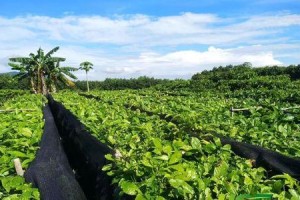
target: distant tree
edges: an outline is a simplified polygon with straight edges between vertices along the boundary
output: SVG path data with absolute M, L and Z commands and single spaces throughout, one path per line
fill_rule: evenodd
M 250 62 L 244 62 L 242 65 L 242 66 L 250 68 L 252 67 L 252 63 Z
M 93 69 L 92 65 L 93 67 L 93 64 L 91 62 L 87 61 L 81 63 L 79 68 L 80 70 L 84 70 L 86 73 L 86 80 L 87 90 L 89 93 L 89 88 L 88 75 L 88 71 L 91 69 Z

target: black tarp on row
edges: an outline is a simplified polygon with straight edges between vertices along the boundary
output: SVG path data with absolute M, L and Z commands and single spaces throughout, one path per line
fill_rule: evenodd
M 245 158 L 254 160 L 256 166 L 261 166 L 265 168 L 267 170 L 269 170 L 269 176 L 275 175 L 277 174 L 286 173 L 300 181 L 300 160 L 283 155 L 277 152 L 266 149 L 258 146 L 240 142 L 237 142 L 231 139 L 223 137 L 220 136 L 222 144 L 224 145 L 226 144 L 230 144 L 232 149 L 234 153 L 240 156 Z
M 35 187 L 39 188 L 41 199 L 48 200 L 85 200 L 86 198 L 80 186 L 76 180 L 73 172 L 70 166 L 62 145 L 59 134 L 54 121 L 52 114 L 48 105 L 46 105 L 43 112 L 44 114 L 45 123 L 43 135 L 41 140 L 40 147 L 34 160 L 26 171 L 24 176 L 26 181 L 32 183 Z
M 114 154 L 114 151 L 104 144 L 99 141 L 89 133 L 77 118 L 60 103 L 55 101 L 51 96 L 48 96 L 48 101 L 56 123 L 59 132 L 62 139 L 62 142 L 71 166 L 75 171 L 76 178 L 88 199 L 115 199 L 117 195 L 117 190 L 111 183 L 111 178 L 105 172 L 101 170 L 106 163 L 105 154 Z

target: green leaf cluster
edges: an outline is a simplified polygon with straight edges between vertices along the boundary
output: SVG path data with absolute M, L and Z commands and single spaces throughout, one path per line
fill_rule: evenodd
M 34 158 L 37 150 L 38 150 L 44 124 L 42 112 L 41 110 L 44 100 L 42 96 L 36 95 L 25 94 L 23 95 L 15 95 L 15 97 L 3 103 L 1 110 L 14 110 L 11 112 L 4 112 L 0 113 L 0 199 L 39 199 L 39 194 L 38 189 L 30 187 L 32 186 L 26 183 L 23 177 L 17 175 L 14 168 L 13 159 L 19 158 L 21 161 L 23 169 L 26 170 Z M 22 111 L 25 109 L 32 109 L 29 111 Z

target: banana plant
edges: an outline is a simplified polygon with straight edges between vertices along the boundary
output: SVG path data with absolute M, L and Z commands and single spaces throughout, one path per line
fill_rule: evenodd
M 52 57 L 53 54 L 59 50 L 59 47 L 55 47 L 47 53 L 45 54 L 43 49 L 39 48 L 36 54 L 30 52 L 29 57 L 16 57 L 8 59 L 12 62 L 9 63 L 13 70 L 20 70 L 19 78 L 30 78 L 31 85 L 33 92 L 38 93 L 47 94 L 51 89 L 47 83 L 55 84 L 60 81 L 65 84 L 69 86 L 71 82 L 65 75 L 66 75 L 72 78 L 76 76 L 72 75 L 74 74 L 70 74 L 70 71 L 74 71 L 76 68 L 64 68 L 60 69 L 59 63 L 64 61 L 67 59 L 60 57 Z

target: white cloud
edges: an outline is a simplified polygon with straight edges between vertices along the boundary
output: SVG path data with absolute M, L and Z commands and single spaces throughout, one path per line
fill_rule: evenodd
M 117 55 L 113 56 L 105 54 L 102 50 L 91 49 L 78 46 L 64 46 L 58 51 L 56 55 L 66 57 L 67 59 L 63 65 L 68 66 L 68 65 L 76 67 L 83 61 L 88 60 L 94 64 L 94 69 L 90 71 L 90 80 L 104 79 L 106 77 L 137 77 L 143 75 L 153 76 L 157 77 L 176 78 L 185 77 L 194 73 L 207 69 L 211 69 L 215 66 L 233 64 L 240 64 L 244 62 L 250 62 L 255 66 L 275 65 L 282 64 L 279 60 L 275 59 L 272 53 L 267 51 L 259 46 L 242 47 L 227 49 L 216 48 L 212 46 L 204 51 L 197 51 L 193 50 L 183 51 L 175 51 L 164 54 L 157 52 L 143 52 L 136 56 L 123 56 Z M 11 50 L 11 55 L 17 56 L 27 54 L 29 50 L 23 47 L 19 52 L 14 54 L 13 50 Z M 84 79 L 86 74 L 82 71 L 75 72 L 79 79 Z M 5 57 L 5 59 L 0 60 L 0 66 L 6 65 L 7 61 Z M 45 45 L 45 51 L 49 51 L 52 47 Z M 0 49 L 0 56 L 4 51 Z M 10 67 L 4 67 L 8 70 Z
M 247 52 L 247 48 L 226 49 L 222 49 L 213 47 L 209 47 L 207 51 L 199 52 L 201 51 L 179 51 L 173 52 L 163 55 L 155 53 L 147 53 L 141 54 L 138 58 L 129 60 L 123 60 L 119 62 L 126 66 L 122 68 L 116 67 L 107 68 L 105 72 L 118 74 L 119 73 L 127 73 L 144 72 L 145 74 L 150 73 L 157 75 L 162 75 L 169 76 L 167 75 L 174 72 L 176 73 L 180 72 L 186 74 L 190 72 L 199 71 L 215 66 L 231 64 L 240 64 L 246 62 L 251 62 L 254 66 L 277 65 L 283 64 L 280 61 L 276 60 L 271 52 L 257 52 L 255 53 L 251 52 Z M 176 74 L 178 76 L 185 74 Z
M 0 18 L 0 25 L 4 39 L 6 34 L 9 38 L 11 36 L 5 32 L 11 33 L 14 32 L 21 36 L 32 37 L 36 34 L 36 38 L 43 37 L 53 40 L 82 43 L 88 42 L 92 43 L 123 44 L 138 44 L 142 46 L 154 45 L 203 44 L 213 45 L 224 44 L 228 42 L 243 42 L 247 39 L 254 39 L 260 36 L 265 36 L 276 33 L 281 27 L 296 26 L 300 26 L 300 14 L 286 14 L 253 16 L 248 18 L 242 18 L 236 22 L 236 20 L 228 18 L 221 18 L 213 14 L 205 14 L 183 13 L 182 15 L 161 17 L 154 17 L 142 15 L 116 16 L 112 18 L 97 16 L 67 16 L 60 18 L 56 18 L 44 16 L 34 16 L 18 17 L 10 19 L 6 18 Z
M 220 65 L 243 63 L 247 61 L 256 66 L 282 64 L 278 58 L 289 58 L 300 61 L 295 52 L 300 50 L 298 37 L 284 33 L 284 27 L 300 27 L 300 14 L 281 13 L 272 15 L 264 15 L 236 18 L 222 18 L 213 14 L 184 13 L 177 16 L 154 17 L 140 14 L 108 17 L 98 16 L 66 16 L 59 18 L 44 16 L 27 16 L 11 18 L 0 17 L 0 71 L 8 71 L 7 58 L 15 56 L 25 56 L 41 47 L 47 51 L 57 45 L 62 46 L 57 55 L 68 58 L 65 65 L 78 66 L 80 62 L 88 60 L 95 64 L 95 69 L 90 72 L 91 79 L 103 79 L 108 76 L 115 77 L 129 77 L 143 75 L 162 77 L 180 77 Z M 77 72 L 79 79 L 84 78 L 84 72 Z
M 16 40 L 29 39 L 36 36 L 35 35 L 32 31 L 19 27 L 11 27 L 7 26 L 9 27 L 4 27 L 0 32 L 0 42 L 14 42 Z
M 300 25 L 300 15 L 298 14 L 279 14 L 281 15 L 267 16 L 263 16 L 265 15 L 260 16 L 256 16 L 252 17 L 246 21 L 236 25 L 232 26 L 236 29 L 240 29 L 243 31 L 256 30 L 263 29 L 267 29 L 281 27 L 286 27 L 291 26 Z

